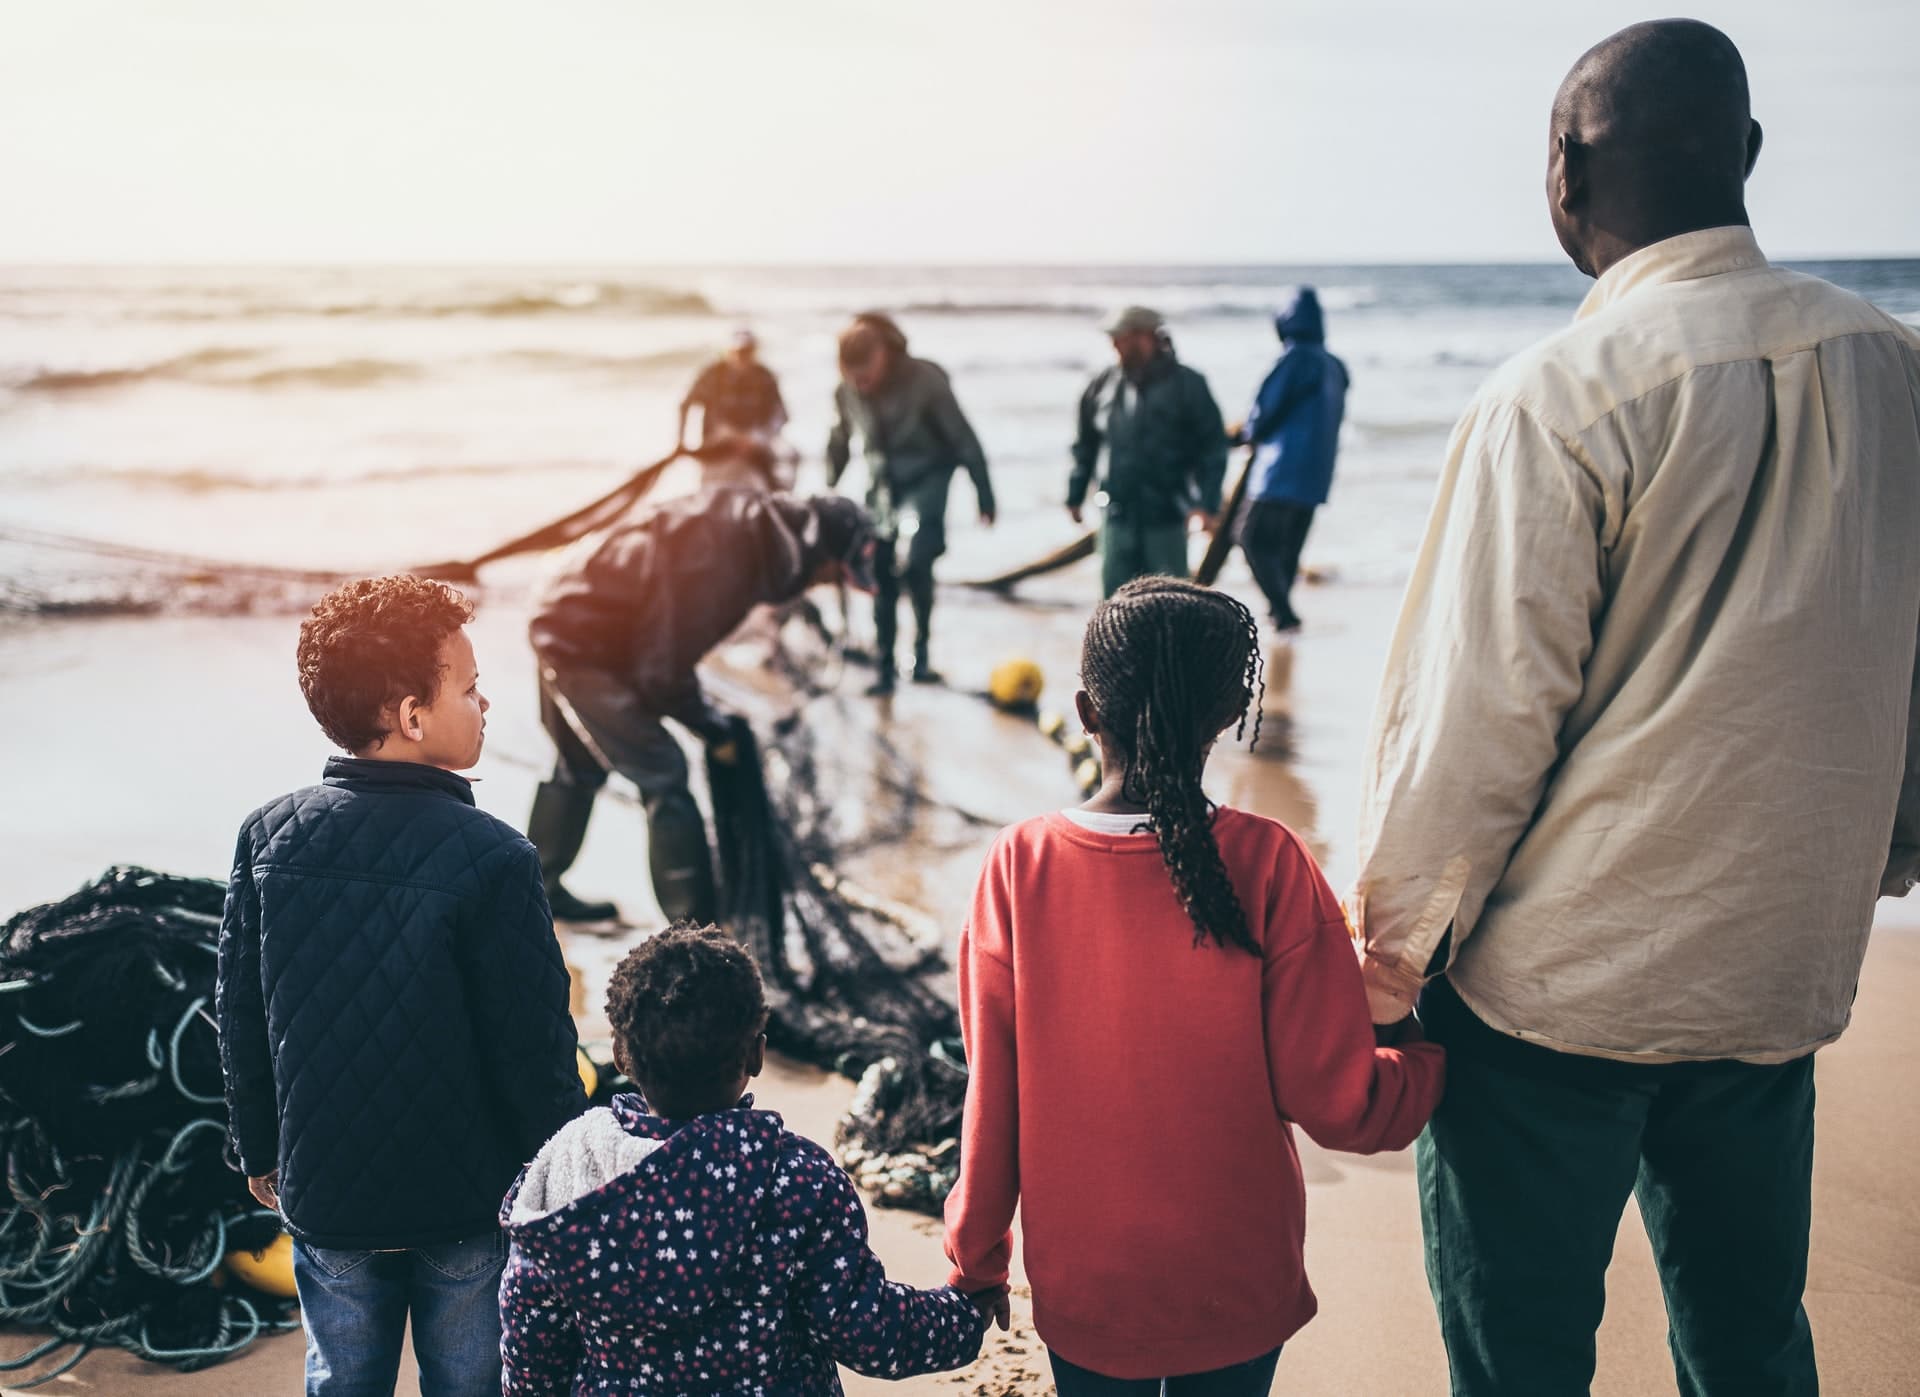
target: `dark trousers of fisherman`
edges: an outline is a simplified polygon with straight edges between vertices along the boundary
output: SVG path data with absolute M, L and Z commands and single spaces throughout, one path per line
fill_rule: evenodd
M 933 541 L 922 544 L 929 532 L 925 524 L 908 545 L 905 569 L 899 567 L 896 539 L 878 539 L 874 559 L 875 580 L 874 609 L 876 640 L 876 667 L 882 676 L 896 674 L 897 610 L 903 588 L 908 597 L 915 624 L 915 667 L 923 673 L 930 669 L 930 627 L 935 598 L 934 564 L 940 551 Z
M 1250 502 L 1240 523 L 1239 542 L 1258 586 L 1267 599 L 1273 624 L 1280 630 L 1294 629 L 1301 623 L 1291 604 L 1291 591 L 1298 575 L 1300 558 L 1317 507 L 1283 501 L 1254 501 Z
M 619 676 L 595 670 L 543 668 L 540 687 L 540 719 L 559 753 L 553 777 L 539 787 L 527 834 L 537 850 L 549 890 L 572 865 L 583 843 L 594 801 L 610 772 L 617 772 L 639 788 L 648 824 L 650 873 L 657 900 L 670 921 L 712 922 L 718 909 L 706 824 L 688 785 L 688 765 L 681 747 L 631 684 Z
M 1818 1388 L 1811 1332 L 1802 1303 L 1808 1259 L 1814 1104 L 1813 1056 L 1770 1067 L 1730 1061 L 1643 1065 L 1562 1054 L 1496 1032 L 1474 1016 L 1441 979 L 1422 996 L 1420 1013 L 1430 1037 L 1448 1049 L 1446 1093 L 1417 1149 L 1427 1272 L 1449 1358 L 1455 1397 L 1571 1397 L 1589 1392 L 1608 1265 L 1628 1195 L 1637 1198 L 1665 1292 L 1672 1355 L 1681 1397 L 1810 1397 Z

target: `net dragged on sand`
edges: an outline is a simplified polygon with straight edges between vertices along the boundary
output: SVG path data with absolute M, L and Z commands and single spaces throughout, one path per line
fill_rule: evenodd
M 835 1156 L 878 1203 L 937 1214 L 958 1174 L 958 1135 L 967 1078 L 956 1007 L 927 982 L 928 947 L 899 931 L 882 912 L 829 885 L 835 853 L 806 731 L 795 718 L 779 724 L 764 757 L 746 720 L 735 718 L 732 761 L 709 759 L 707 768 L 721 865 L 722 921 L 759 961 L 770 1006 L 769 1043 L 780 1053 L 847 1075 L 860 1083 L 852 1105 L 836 1131 Z

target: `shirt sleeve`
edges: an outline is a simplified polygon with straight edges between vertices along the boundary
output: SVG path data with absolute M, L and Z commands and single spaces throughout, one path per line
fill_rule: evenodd
M 1247 443 L 1257 445 L 1270 441 L 1279 433 L 1289 414 L 1318 386 L 1318 366 L 1301 353 L 1289 353 L 1282 357 L 1263 384 L 1243 427 L 1242 436 Z
M 1881 896 L 1903 897 L 1920 882 L 1920 642 L 1917 642 L 1914 680 L 1908 714 L 1908 727 L 1902 781 L 1897 803 L 1889 857 L 1880 888 Z
M 987 1324 L 983 1315 L 968 1297 L 951 1287 L 923 1290 L 888 1280 L 882 1263 L 869 1247 L 866 1214 L 850 1178 L 825 1157 L 806 1171 L 815 1177 L 795 1184 L 817 1187 L 817 1210 L 795 1270 L 796 1297 L 807 1313 L 810 1331 L 822 1339 L 836 1361 L 864 1375 L 895 1380 L 962 1366 L 977 1357 Z
M 278 1167 L 278 1110 L 262 983 L 259 899 L 253 878 L 251 830 L 243 830 L 237 842 L 217 947 L 216 1016 L 230 1132 L 241 1167 L 249 1177 L 265 1177 Z
M 1221 508 L 1223 483 L 1230 451 L 1230 444 L 1220 410 L 1204 378 L 1196 373 L 1191 376 L 1188 408 L 1193 452 L 1190 468 L 1197 494 L 1199 507 L 1209 514 L 1217 514 Z
M 545 1397 L 573 1391 L 582 1355 L 581 1334 L 572 1309 L 564 1304 L 540 1268 L 515 1246 L 511 1250 L 500 1288 L 500 1347 L 502 1362 L 502 1397 Z
M 1266 1043 L 1275 1108 L 1323 1147 L 1357 1153 L 1402 1149 L 1413 1142 L 1431 1115 L 1443 1089 L 1445 1056 L 1440 1046 L 1423 1042 L 1397 1047 L 1376 1046 L 1366 993 L 1338 903 L 1313 859 L 1299 850 L 1297 870 L 1273 881 L 1277 896 L 1269 906 L 1262 983 Z
M 1070 508 L 1083 506 L 1093 480 L 1104 438 L 1098 416 L 1101 390 L 1106 380 L 1106 374 L 1097 376 L 1082 394 L 1078 406 L 1076 435 L 1072 450 L 1074 464 L 1069 479 L 1067 502 Z
M 1019 1193 L 1018 1136 L 1018 1084 L 1013 975 L 1007 952 L 1004 887 L 998 875 L 999 852 L 996 847 L 983 870 L 958 953 L 958 996 L 969 1075 L 962 1121 L 960 1173 L 945 1206 L 945 1246 L 953 1284 L 970 1292 L 1007 1283 L 1012 1250 L 1011 1225 Z
M 829 434 L 825 455 L 829 488 L 837 486 L 850 460 L 852 434 L 846 387 L 842 385 L 835 389 L 834 398 L 835 415 Z
M 459 962 L 488 1075 L 523 1158 L 531 1160 L 553 1133 L 588 1107 L 578 1068 L 578 1041 L 569 1005 L 570 981 L 554 930 L 535 852 L 531 846 L 518 841 L 494 854 L 487 896 L 470 903 L 459 949 Z
M 1569 442 L 1516 404 L 1478 403 L 1455 431 L 1434 508 L 1393 638 L 1364 765 L 1359 877 L 1353 910 L 1374 1020 L 1391 1023 L 1409 1011 L 1450 927 L 1456 956 L 1534 815 L 1555 762 L 1562 723 L 1579 696 L 1605 589 L 1605 498 L 1598 478 Z
M 987 515 L 994 512 L 995 502 L 983 447 L 969 421 L 960 407 L 947 376 L 943 372 L 936 375 L 929 401 L 929 409 L 935 429 L 951 451 L 955 462 L 966 470 L 974 487 L 980 512 Z

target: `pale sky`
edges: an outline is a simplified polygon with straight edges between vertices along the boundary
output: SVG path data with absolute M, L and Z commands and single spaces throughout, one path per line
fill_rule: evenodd
M 0 0 L 0 262 L 350 262 L 1403 261 L 1557 258 L 1541 195 L 1547 109 L 1560 77 L 1584 49 L 1626 23 L 1659 15 L 1640 4 L 1546 0 L 944 0 Z M 1777 255 L 1920 253 L 1920 5 L 1911 0 L 1716 0 L 1685 11 L 1721 25 L 1743 49 L 1767 141 L 1749 201 L 1764 246 Z

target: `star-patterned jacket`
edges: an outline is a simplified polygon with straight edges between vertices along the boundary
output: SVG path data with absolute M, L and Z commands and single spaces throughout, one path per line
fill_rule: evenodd
M 842 1393 L 836 1362 L 873 1377 L 896 1378 L 960 1367 L 977 1356 L 987 1323 L 971 1300 L 955 1289 L 919 1290 L 890 1281 L 868 1244 L 865 1212 L 850 1179 L 821 1146 L 786 1130 L 779 1114 L 753 1109 L 750 1096 L 736 1108 L 677 1123 L 653 1116 L 637 1095 L 621 1095 L 609 1109 L 590 1111 L 554 1136 L 516 1182 L 501 1211 L 512 1247 L 501 1291 L 504 1395 L 621 1393 L 676 1397 L 819 1397 Z

